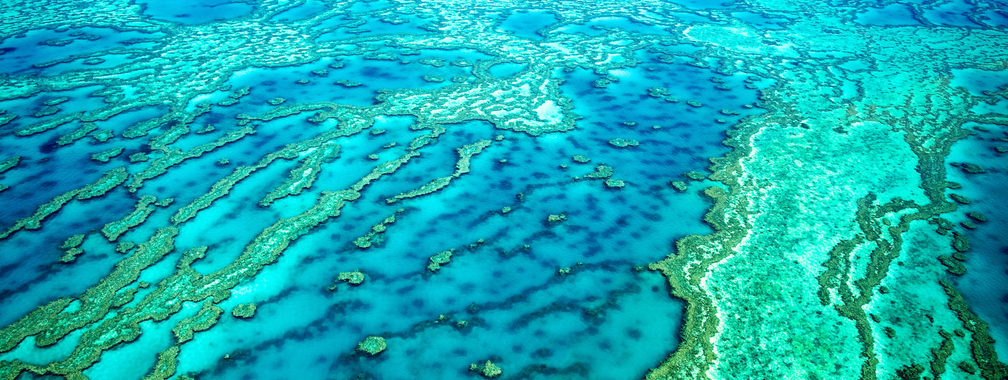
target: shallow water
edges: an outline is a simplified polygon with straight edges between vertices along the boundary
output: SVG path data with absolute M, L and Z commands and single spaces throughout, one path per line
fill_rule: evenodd
M 34 5 L 5 4 L 0 43 L 0 327 L 0 378 L 267 378 L 470 379 L 482 376 L 514 379 L 625 378 L 852 378 L 867 372 L 886 379 L 919 370 L 925 376 L 1003 378 L 1008 351 L 1008 264 L 1004 199 L 1008 78 L 1004 8 L 998 2 L 876 3 L 732 2 L 681 1 L 664 4 L 536 4 L 381 1 L 218 1 L 78 3 L 72 0 L 48 0 Z M 362 344 L 369 335 L 384 338 L 385 348 L 369 354 Z

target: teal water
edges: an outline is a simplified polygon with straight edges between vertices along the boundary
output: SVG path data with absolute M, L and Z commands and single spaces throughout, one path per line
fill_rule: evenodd
M 475 379 L 488 359 L 501 367 L 505 379 L 603 379 L 688 377 L 693 373 L 715 378 L 839 378 L 865 370 L 887 379 L 919 363 L 926 376 L 998 378 L 1008 351 L 1008 263 L 1004 198 L 1008 75 L 1001 56 L 1008 16 L 999 2 L 975 1 L 816 4 L 679 1 L 662 4 L 500 4 L 392 1 L 153 1 L 81 3 L 70 0 L 49 0 L 37 4 L 1 3 L 0 100 L 0 379 L 82 377 L 99 379 L 198 378 Z M 977 320 L 989 324 L 989 342 L 950 304 L 960 293 Z M 969 240 L 959 275 L 948 263 L 954 232 Z M 386 350 L 372 356 L 356 348 L 368 336 L 384 337 Z M 929 190 L 967 197 L 945 207 L 920 195 Z M 865 363 L 855 323 L 863 323 L 875 349 Z M 927 251 L 927 265 L 907 267 L 896 255 Z M 899 214 L 917 217 L 903 247 Z M 930 54 L 926 68 L 893 57 Z M 940 358 L 936 346 L 944 336 L 955 348 Z M 364 274 L 361 285 L 339 279 L 356 270 Z M 975 44 L 954 55 L 948 41 Z M 864 255 L 894 241 L 896 250 Z M 986 170 L 972 175 L 963 163 L 975 163 Z M 238 316 L 248 303 L 256 306 L 253 316 Z M 954 291 L 942 291 L 938 281 L 952 281 Z M 447 250 L 452 259 L 429 268 Z

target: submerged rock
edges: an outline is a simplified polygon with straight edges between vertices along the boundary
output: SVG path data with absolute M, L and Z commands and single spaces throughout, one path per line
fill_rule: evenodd
M 385 338 L 378 336 L 368 336 L 362 341 L 358 344 L 357 351 L 364 353 L 370 356 L 375 356 L 382 352 L 387 348 L 387 344 Z
M 434 255 L 429 258 L 429 264 L 426 268 L 431 272 L 436 272 L 440 270 L 441 266 L 448 264 L 451 260 L 452 254 L 454 253 L 454 249 L 442 251 Z
M 615 138 L 608 141 L 610 145 L 622 148 L 639 146 L 639 142 L 633 139 Z
M 965 173 L 970 174 L 981 174 L 986 172 L 986 170 L 980 166 L 976 164 L 970 163 L 965 163 L 965 162 L 961 164 L 961 168 Z
M 366 277 L 364 273 L 358 270 L 348 272 L 343 272 L 338 275 L 337 280 L 340 281 L 344 281 L 354 286 L 358 286 L 364 282 Z
M 624 188 L 626 184 L 623 180 L 610 178 L 606 179 L 604 183 L 607 188 L 614 189 L 619 189 Z
M 546 222 L 547 226 L 558 224 L 563 222 L 567 219 L 566 214 L 562 213 L 560 214 L 552 214 L 548 215 Z
M 232 315 L 238 318 L 244 319 L 248 319 L 253 317 L 257 309 L 256 303 L 244 303 L 242 304 L 236 305 L 232 311 Z
M 486 378 L 495 378 L 499 376 L 503 373 L 502 369 L 496 364 L 490 360 L 488 360 L 481 364 L 479 363 L 474 363 L 470 364 L 470 371 L 476 372 Z

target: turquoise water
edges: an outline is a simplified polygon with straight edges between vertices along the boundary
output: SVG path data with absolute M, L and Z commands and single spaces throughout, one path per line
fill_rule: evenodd
M 890 4 L 880 8 L 869 8 L 863 13 L 858 15 L 857 22 L 865 25 L 894 26 L 919 25 L 920 23 L 915 19 L 911 9 L 907 4 Z
M 500 28 L 504 31 L 526 39 L 540 39 L 543 29 L 558 21 L 554 13 L 544 10 L 514 10 L 505 18 L 501 21 Z
M 254 9 L 250 4 L 225 0 L 215 0 L 211 1 L 195 0 L 178 1 L 169 3 L 154 1 L 147 1 L 141 0 L 136 2 L 143 7 L 143 14 L 153 19 L 183 24 L 202 24 L 214 21 L 224 21 L 247 15 Z
M 990 322 L 992 330 L 999 336 L 1005 336 L 1006 332 L 1004 326 L 1008 325 L 1008 293 L 1002 285 L 1008 280 L 1008 271 L 1003 270 L 1008 264 L 1008 248 L 1001 234 L 1008 227 L 1002 218 L 992 217 L 986 222 L 978 222 L 965 215 L 954 219 L 956 223 L 974 223 L 977 227 L 964 231 L 974 245 L 975 254 L 969 257 L 966 263 L 967 273 L 959 280 L 964 295 L 976 308 L 977 313 Z M 981 213 L 985 215 L 1003 215 L 1008 209 L 1008 204 L 1004 199 L 983 197 L 983 195 L 998 192 L 1000 187 L 1008 181 L 1008 168 L 1003 159 L 998 159 L 996 147 L 1003 146 L 1005 142 L 997 139 L 1002 137 L 987 130 L 980 130 L 973 136 L 955 146 L 948 159 L 950 163 L 973 162 L 983 163 L 987 172 L 980 174 L 964 173 L 959 167 L 949 166 L 950 178 L 963 184 L 962 194 L 972 198 L 970 204 L 963 206 L 963 211 Z M 1000 340 L 995 347 L 1000 355 L 1008 355 L 1008 344 Z M 989 125 L 977 125 L 983 129 Z
M 604 33 L 608 30 L 623 30 L 635 33 L 644 34 L 663 34 L 667 33 L 665 30 L 651 25 L 639 23 L 626 18 L 616 17 L 605 17 L 592 19 L 583 24 L 573 24 L 564 26 L 556 29 L 556 32 L 563 33 L 582 33 L 590 35 L 596 35 Z
M 164 33 L 146 33 L 138 31 L 119 31 L 109 28 L 81 27 L 55 30 L 49 29 L 32 30 L 21 35 L 5 39 L 0 45 L 0 51 L 4 51 L 4 65 L 0 72 L 11 74 L 33 73 L 52 75 L 75 70 L 84 70 L 94 68 L 111 68 L 134 60 L 139 57 L 129 54 L 129 48 L 154 46 L 158 39 L 165 37 Z
M 488 68 L 488 73 L 494 76 L 499 78 L 503 78 L 511 76 L 519 73 L 527 69 L 527 65 L 517 63 L 509 62 L 503 62 L 494 65 Z
M 442 1 L 264 1 L 100 2 L 51 1 L 0 4 L 5 20 L 0 28 L 0 379 L 67 377 L 104 379 L 275 378 L 443 379 L 810 378 L 1002 378 L 1008 375 L 1008 263 L 1004 196 L 1008 148 L 1008 12 L 996 1 L 810 3 L 802 1 L 522 4 Z M 378 338 L 385 346 L 373 353 L 363 343 Z

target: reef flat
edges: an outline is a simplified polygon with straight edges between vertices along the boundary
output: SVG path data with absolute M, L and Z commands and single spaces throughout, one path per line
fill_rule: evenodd
M 0 3 L 0 344 L 0 378 L 240 378 L 503 379 L 1008 378 L 1008 247 L 1003 190 L 1008 178 L 1008 7 L 994 0 L 905 3 L 806 1 L 464 1 L 186 0 L 179 2 L 50 0 Z

